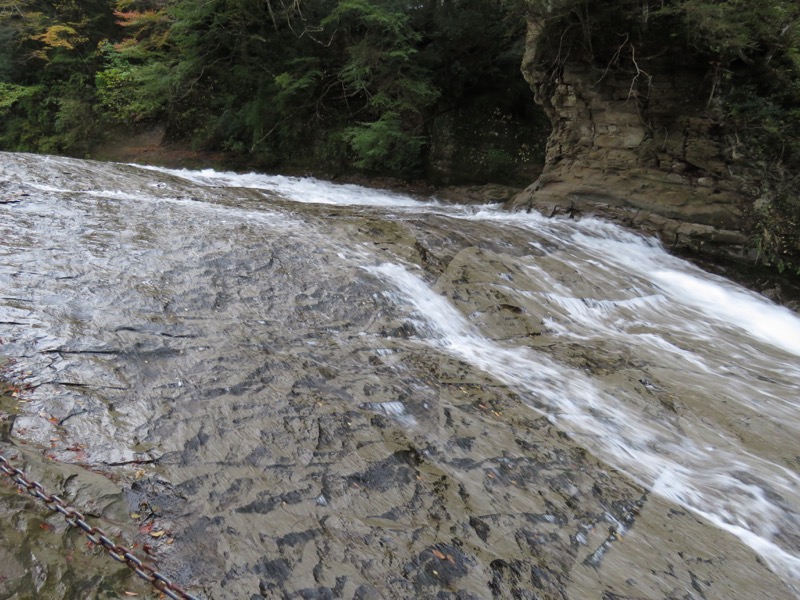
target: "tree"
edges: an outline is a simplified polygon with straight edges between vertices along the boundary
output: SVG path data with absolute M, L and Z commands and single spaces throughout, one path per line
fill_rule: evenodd
M 421 35 L 413 29 L 407 3 L 394 0 L 371 2 L 364 0 L 343 0 L 322 22 L 322 26 L 338 38 L 346 59 L 337 72 L 344 99 L 354 104 L 355 114 L 359 116 L 359 124 L 344 129 L 344 137 L 355 153 L 357 166 L 367 169 L 401 174 L 413 172 L 420 165 L 420 152 L 425 142 L 424 131 L 426 113 L 440 94 L 432 82 L 432 73 L 415 60 Z
M 112 32 L 114 28 L 111 6 L 107 0 L 60 0 L 53 2 L 30 0 L 11 1 L 3 0 L 0 4 L 0 37 L 6 50 L 6 58 L 1 71 L 0 104 L 5 106 L 5 118 L 0 129 L 0 144 L 8 148 L 52 152 L 81 152 L 87 150 L 98 131 L 93 125 L 98 122 L 93 113 L 93 87 L 91 83 L 94 67 L 94 49 L 98 41 Z
M 163 121 L 171 138 L 189 140 L 198 147 L 220 149 L 262 167 L 360 169 L 407 177 L 423 174 L 433 118 L 485 94 L 510 99 L 530 96 L 518 72 L 523 40 L 523 21 L 506 0 L 279 0 L 24 0 L 0 0 L 0 37 L 15 49 L 0 66 L 5 82 L 25 89 L 6 87 L 4 106 L 10 106 L 6 121 L 0 128 L 0 144 L 7 148 L 83 153 L 105 125 L 137 125 Z M 75 126 L 75 136 L 65 127 L 68 122 Z

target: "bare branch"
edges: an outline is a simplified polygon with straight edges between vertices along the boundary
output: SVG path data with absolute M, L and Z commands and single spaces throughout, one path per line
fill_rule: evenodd
M 630 43 L 631 53 L 631 60 L 636 70 L 636 74 L 633 78 L 629 89 L 628 100 L 632 97 L 639 99 L 639 93 L 636 87 L 637 82 L 640 76 L 643 75 L 647 78 L 647 87 L 648 91 L 646 97 L 649 97 L 652 84 L 652 76 L 638 66 L 635 55 L 635 46 Z
M 625 33 L 625 38 L 621 45 L 617 49 L 607 64 L 606 67 L 601 76 L 595 83 L 595 85 L 599 84 L 607 75 L 612 65 L 617 65 L 622 51 L 627 44 L 629 40 L 629 35 Z
M 272 0 L 267 0 L 266 4 L 267 4 L 268 11 L 273 24 L 274 29 L 277 33 L 278 29 L 278 25 L 274 10 L 272 4 Z

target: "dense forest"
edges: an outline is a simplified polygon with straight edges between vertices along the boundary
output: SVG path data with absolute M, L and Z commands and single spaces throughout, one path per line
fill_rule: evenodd
M 647 86 L 660 75 L 643 69 L 647 57 L 664 56 L 677 67 L 686 63 L 704 69 L 711 84 L 706 108 L 748 156 L 758 184 L 752 195 L 769 199 L 757 207 L 761 255 L 781 269 L 800 270 L 800 202 L 797 189 L 800 159 L 800 5 L 794 0 L 370 0 L 0 0 L 0 149 L 89 156 L 109 132 L 132 131 L 155 124 L 164 124 L 169 139 L 224 152 L 246 164 L 270 169 L 353 170 L 410 178 L 429 178 L 440 138 L 464 142 L 451 131 L 460 123 L 510 122 L 496 137 L 518 136 L 512 143 L 483 149 L 475 176 L 485 180 L 512 180 L 521 163 L 541 162 L 547 129 L 519 69 L 526 46 L 526 27 L 537 27 L 538 58 L 556 83 L 564 63 L 580 61 L 603 70 L 627 70 L 635 74 L 631 89 Z
M 9 49 L 0 65 L 0 148 L 86 155 L 110 128 L 165 123 L 170 137 L 242 157 L 245 162 L 268 168 L 303 166 L 353 168 L 397 176 L 421 177 L 424 171 L 435 119 L 455 110 L 471 110 L 475 120 L 497 108 L 505 115 L 524 115 L 534 110 L 530 91 L 518 73 L 526 28 L 521 14 L 501 0 L 426 1 L 414 4 L 398 0 L 109 0 L 0 1 L 0 44 Z M 500 148 L 485 157 L 490 175 L 500 176 L 514 159 Z

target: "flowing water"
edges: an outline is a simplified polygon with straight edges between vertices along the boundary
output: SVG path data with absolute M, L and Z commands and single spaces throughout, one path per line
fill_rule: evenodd
M 149 555 L 161 570 L 204 598 L 571 598 L 799 598 L 800 590 L 800 317 L 664 252 L 658 244 L 606 222 L 557 220 L 490 207 L 468 207 L 309 179 L 170 170 L 0 153 L 0 352 L 13 361 L 5 378 L 30 390 L 0 403 L 6 422 L 0 453 L 19 455 L 33 475 Z M 138 585 L 88 552 L 59 524 L 45 535 L 33 535 L 34 505 L 4 493 L 1 559 L 9 573 L 0 577 L 0 598 L 115 597 Z

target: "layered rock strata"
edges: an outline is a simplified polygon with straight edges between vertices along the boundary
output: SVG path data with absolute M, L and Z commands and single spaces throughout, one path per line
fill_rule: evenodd
M 517 208 L 535 208 L 549 214 L 597 214 L 660 236 L 668 246 L 712 256 L 747 257 L 750 223 L 749 212 L 756 190 L 748 190 L 736 174 L 739 169 L 735 141 L 726 135 L 714 117 L 714 86 L 703 65 L 671 65 L 669 56 L 638 60 L 634 69 L 601 68 L 584 63 L 568 62 L 555 72 L 544 68 L 536 53 L 538 30 L 531 25 L 522 70 L 534 93 L 536 102 L 542 106 L 553 123 L 547 146 L 543 175 L 510 203 Z

